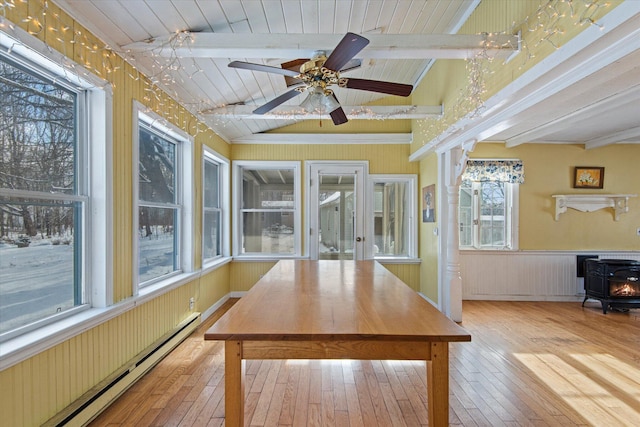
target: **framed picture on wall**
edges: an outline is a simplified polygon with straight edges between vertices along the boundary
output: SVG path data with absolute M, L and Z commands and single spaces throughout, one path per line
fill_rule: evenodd
M 435 222 L 435 184 L 423 187 L 422 192 L 422 216 L 423 222 Z
M 582 188 L 601 189 L 603 188 L 604 174 L 604 167 L 580 166 L 576 166 L 574 174 L 574 188 Z

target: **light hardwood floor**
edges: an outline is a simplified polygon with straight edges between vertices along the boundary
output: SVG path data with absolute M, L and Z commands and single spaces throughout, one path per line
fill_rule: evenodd
M 579 303 L 464 301 L 462 326 L 472 334 L 472 342 L 450 344 L 450 424 L 466 426 L 548 426 L 571 425 L 612 426 L 640 426 L 640 309 L 603 314 L 599 303 L 589 301 L 583 309 Z M 252 426 L 408 426 L 427 425 L 425 362 L 371 361 L 351 361 L 247 361 L 245 421 Z M 222 343 L 203 340 L 204 331 L 236 301 L 231 300 L 143 378 L 101 414 L 90 426 L 224 426 L 224 352 Z

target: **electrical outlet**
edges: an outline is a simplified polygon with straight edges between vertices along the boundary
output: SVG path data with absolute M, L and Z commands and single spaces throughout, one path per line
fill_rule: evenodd
M 192 310 L 194 309 L 195 303 L 195 298 L 193 297 L 191 297 L 189 301 L 189 309 Z

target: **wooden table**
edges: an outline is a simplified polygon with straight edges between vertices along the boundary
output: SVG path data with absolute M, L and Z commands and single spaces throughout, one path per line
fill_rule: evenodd
M 253 286 L 251 290 L 205 333 L 205 340 L 225 340 L 225 414 L 227 427 L 244 426 L 244 359 L 350 359 L 373 360 L 426 360 L 427 367 L 428 408 L 429 426 L 448 426 L 449 404 L 449 375 L 448 342 L 471 341 L 470 335 L 462 328 L 445 316 L 376 261 L 328 261 L 284 260 L 279 262 Z

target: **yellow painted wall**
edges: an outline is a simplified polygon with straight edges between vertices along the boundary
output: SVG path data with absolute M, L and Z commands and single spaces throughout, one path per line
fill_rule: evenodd
M 246 292 L 267 272 L 277 263 L 275 261 L 263 262 L 240 262 L 234 261 L 231 266 L 230 279 L 230 288 L 232 292 Z
M 420 286 L 421 264 L 393 264 L 381 262 L 382 265 L 406 284 L 415 291 L 418 292 L 420 291 Z
M 434 235 L 434 230 L 438 227 L 441 220 L 436 213 L 435 222 L 431 223 L 426 223 L 420 222 L 419 232 L 420 236 L 420 257 L 422 258 L 419 291 L 436 304 L 439 298 L 438 289 L 438 236 Z M 437 154 L 432 154 L 420 161 L 419 195 L 423 194 L 421 189 L 432 184 L 436 184 L 436 201 L 438 198 L 438 185 Z M 422 198 L 420 195 L 420 203 L 419 208 L 422 209 Z
M 230 281 L 230 288 L 231 292 L 246 292 L 267 272 L 275 265 L 275 262 L 252 262 L 236 261 L 231 264 Z M 419 264 L 391 264 L 380 263 L 386 268 L 415 291 L 420 291 L 420 275 L 421 273 Z
M 236 160 L 295 160 L 303 162 L 307 160 L 361 160 L 369 162 L 369 173 L 374 174 L 388 173 L 393 174 L 418 174 L 418 165 L 408 161 L 409 151 L 409 144 L 355 144 L 351 145 L 345 144 L 291 144 L 275 145 L 253 144 L 232 144 L 231 149 L 231 159 Z
M 10 426 L 38 426 L 73 402 L 81 395 L 127 363 L 132 358 L 175 327 L 192 313 L 189 309 L 189 298 L 196 297 L 196 310 L 205 310 L 229 293 L 229 278 L 230 266 L 226 265 L 176 289 L 138 306 L 118 316 L 0 372 L 0 413 L 2 417 L 0 424 Z M 15 2 L 15 7 L 4 9 L 8 20 L 84 66 L 113 85 L 113 254 L 114 300 L 116 304 L 131 298 L 133 290 L 132 279 L 136 266 L 132 265 L 133 231 L 132 168 L 132 132 L 133 100 L 137 101 L 195 137 L 194 148 L 194 235 L 193 250 L 196 269 L 200 267 L 201 245 L 202 177 L 201 173 L 202 145 L 207 145 L 226 157 L 230 158 L 230 146 L 160 90 L 151 88 L 148 81 L 118 56 L 104 49 L 104 45 L 50 2 L 31 0 L 27 2 Z M 72 39 L 82 42 L 70 43 Z
M 519 158 L 524 162 L 525 183 L 520 186 L 519 245 L 521 250 L 640 250 L 640 237 L 636 235 L 636 229 L 640 227 L 640 169 L 637 164 L 640 159 L 640 145 L 626 144 L 614 145 L 588 150 L 578 145 L 547 145 L 525 144 L 512 148 L 505 148 L 503 143 L 479 143 L 471 154 L 470 158 Z M 586 213 L 570 209 L 555 221 L 555 200 L 550 196 L 554 194 L 638 194 L 639 197 L 629 199 L 629 212 L 621 215 L 619 221 L 614 221 L 613 210 L 607 209 Z M 575 166 L 603 166 L 605 170 L 603 189 L 573 189 L 573 171 Z

